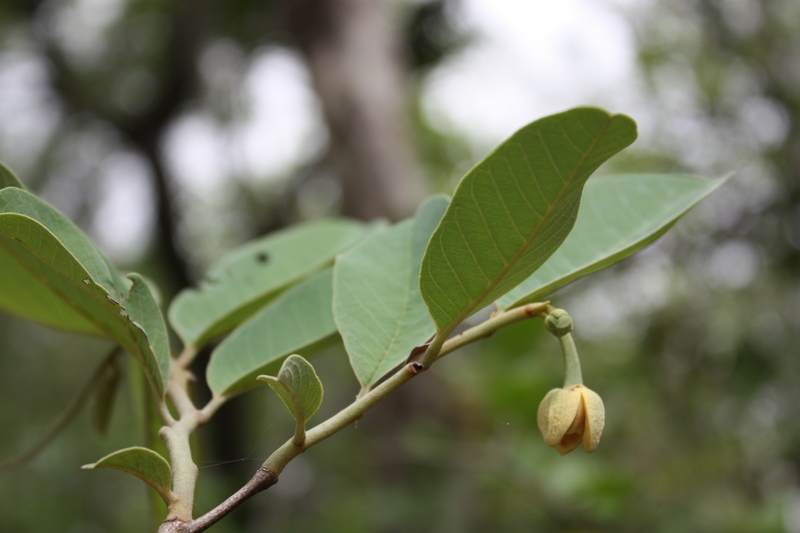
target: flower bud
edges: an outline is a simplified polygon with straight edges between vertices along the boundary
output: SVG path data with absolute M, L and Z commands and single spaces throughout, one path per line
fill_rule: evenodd
M 582 385 L 575 385 L 570 387 L 550 390 L 539 406 L 538 415 L 538 425 L 546 443 L 557 450 L 562 456 L 577 448 L 582 441 L 587 452 L 591 453 L 598 447 L 605 419 L 603 402 L 599 395 Z
M 547 316 L 544 321 L 545 328 L 559 338 L 569 333 L 573 330 L 573 321 L 569 314 L 564 309 L 553 309 Z

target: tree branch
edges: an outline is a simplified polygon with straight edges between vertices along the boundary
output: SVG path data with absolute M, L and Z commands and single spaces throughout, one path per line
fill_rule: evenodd
M 197 409 L 189 396 L 188 387 L 189 382 L 193 379 L 192 375 L 187 368 L 181 365 L 174 358 L 171 362 L 171 367 L 168 386 L 167 387 L 167 395 L 172 402 L 181 420 L 188 415 L 197 413 Z
M 545 318 L 549 307 L 549 301 L 528 304 L 494 314 L 490 319 L 447 340 L 443 344 L 441 350 L 432 354 L 433 361 L 437 360 L 454 351 L 466 345 L 488 337 L 504 327 L 523 320 L 536 317 Z M 428 357 L 427 351 L 422 357 Z
M 318 443 L 330 437 L 359 419 L 377 403 L 428 368 L 421 362 L 413 361 L 405 364 L 389 378 L 329 419 L 307 431 L 305 440 L 302 446 L 296 445 L 294 437 L 288 440 L 267 459 L 249 482 L 217 507 L 195 520 L 189 522 L 165 521 L 158 533 L 198 533 L 206 530 L 245 501 L 275 484 L 286 465 L 296 457 Z M 434 362 L 445 355 L 466 345 L 488 337 L 501 328 L 529 318 L 546 316 L 550 302 L 528 304 L 498 313 L 486 321 L 444 342 L 433 341 L 424 355 Z
M 204 531 L 216 523 L 248 499 L 278 482 L 278 476 L 261 466 L 245 485 L 214 509 L 188 524 L 177 520 L 166 520 L 159 529 L 157 533 L 196 533 Z
M 159 432 L 159 436 L 165 441 L 168 450 L 172 467 L 172 491 L 176 498 L 168 504 L 168 515 L 165 521 L 172 521 L 191 522 L 196 483 L 198 476 L 198 468 L 193 461 L 190 444 L 190 436 L 199 424 L 197 412 L 193 415 L 183 416 L 179 422 L 172 426 L 163 426 Z
M 201 420 L 201 424 L 207 423 L 210 418 L 216 413 L 219 408 L 227 402 L 231 398 L 228 396 L 222 395 L 220 396 L 213 396 L 208 402 L 200 411 Z

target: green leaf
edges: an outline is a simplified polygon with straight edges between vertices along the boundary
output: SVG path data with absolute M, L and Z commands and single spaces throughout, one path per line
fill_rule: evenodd
M 300 355 L 291 355 L 286 358 L 279 371 L 277 377 L 266 375 L 260 375 L 257 379 L 266 382 L 276 393 L 286 406 L 295 420 L 304 425 L 319 408 L 322 402 L 323 394 L 323 387 L 312 365 Z
M 728 179 L 712 181 L 691 176 L 671 175 L 620 175 L 593 179 L 587 183 L 575 226 L 561 247 L 527 280 L 498 300 L 498 308 L 505 309 L 540 300 L 559 288 L 579 278 L 607 267 L 626 258 L 655 241 L 676 223 L 679 218 Z
M 104 288 L 113 298 L 118 299 L 127 292 L 129 284 L 122 276 L 97 249 L 88 237 L 76 226 L 60 213 L 48 204 L 27 191 L 12 187 L 0 190 L 0 215 L 8 215 L 13 214 L 25 216 L 39 223 L 52 233 L 75 258 L 90 275 L 93 280 Z
M 0 217 L 0 272 L 4 281 L 0 286 L 0 309 L 54 328 L 79 333 L 103 335 L 102 328 L 91 315 L 94 308 L 105 308 L 102 301 L 107 293 L 102 287 L 97 286 L 98 290 L 92 291 L 83 281 L 92 277 L 52 233 L 36 221 L 22 215 L 2 213 Z M 75 292 L 87 293 L 75 298 Z M 88 302 L 96 297 L 102 300 Z
M 172 474 L 170 465 L 161 455 L 149 449 L 142 447 L 131 447 L 116 451 L 102 458 L 96 462 L 82 466 L 83 469 L 93 469 L 101 467 L 116 469 L 138 477 L 153 487 L 168 505 L 175 498 L 171 491 Z
M 355 373 L 363 388 L 369 388 L 388 372 L 406 359 L 413 348 L 422 344 L 434 334 L 436 329 L 420 293 L 419 286 L 420 263 L 429 239 L 448 205 L 448 199 L 442 195 L 430 199 L 421 206 L 415 217 L 369 237 L 356 247 L 337 258 L 334 270 L 334 315 Z
M 207 368 L 207 381 L 215 396 L 240 393 L 256 384 L 256 377 L 260 374 L 275 374 L 284 358 L 291 354 L 301 354 L 306 357 L 314 355 L 335 341 L 338 337 L 332 310 L 332 269 L 326 269 L 288 290 L 239 327 L 214 350 Z
M 21 182 L 17 176 L 6 166 L 0 161 L 0 189 L 3 189 L 7 187 L 13 187 L 21 189 L 25 189 L 24 185 Z
M 119 275 L 79 229 L 51 207 L 26 191 L 14 188 L 0 189 L 0 271 L 5 282 L 0 285 L 0 308 L 46 325 L 74 332 L 102 335 L 116 341 L 142 363 L 155 390 L 162 395 L 168 378 L 169 356 L 157 327 L 152 326 L 152 316 L 160 317 L 157 308 L 142 301 L 153 298 L 143 283 L 128 295 L 131 281 Z M 134 308 L 134 316 L 129 320 L 128 312 L 121 304 Z M 153 336 L 154 346 L 149 345 L 148 333 Z M 146 318 L 144 313 L 155 313 Z
M 145 367 L 146 373 L 155 380 L 160 378 L 159 391 L 165 391 L 169 380 L 170 360 L 169 339 L 164 319 L 151 288 L 139 274 L 132 273 L 127 276 L 132 282 L 129 294 L 122 302 L 129 318 L 128 327 L 136 333 L 140 330 L 143 335 L 136 334 L 134 338 L 138 346 L 138 351 L 144 356 L 141 361 Z
M 595 169 L 613 155 L 632 143 L 636 137 L 636 125 L 628 116 L 611 114 L 597 108 L 577 108 L 538 120 L 522 128 L 466 174 L 457 188 L 449 207 L 432 237 L 423 258 L 420 281 L 422 295 L 440 332 L 449 333 L 464 319 L 475 311 L 492 302 L 529 277 L 563 242 L 574 224 L 584 183 Z
M 285 289 L 330 265 L 336 254 L 359 241 L 371 228 L 351 220 L 326 220 L 309 223 L 271 234 L 235 250 L 213 267 L 198 289 L 185 289 L 174 299 L 168 313 L 170 322 L 186 345 L 198 348 L 215 338 L 228 332 L 250 316 Z

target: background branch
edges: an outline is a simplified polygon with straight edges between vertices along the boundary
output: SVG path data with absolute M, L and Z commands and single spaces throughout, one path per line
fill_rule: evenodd
M 105 373 L 121 353 L 121 348 L 117 346 L 101 361 L 85 385 L 72 400 L 48 429 L 34 444 L 21 454 L 0 464 L 0 470 L 4 470 L 16 468 L 23 466 L 33 459 L 51 443 L 55 438 L 74 418 L 80 410 L 87 399 L 96 388 Z

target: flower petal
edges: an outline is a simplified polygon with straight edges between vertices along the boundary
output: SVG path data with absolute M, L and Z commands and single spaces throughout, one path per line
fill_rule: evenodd
M 573 451 L 580 445 L 582 438 L 581 434 L 574 433 L 563 437 L 561 441 L 552 446 L 562 456 L 567 454 Z
M 547 445 L 554 447 L 560 443 L 575 419 L 582 398 L 581 393 L 573 388 L 568 389 L 552 389 L 545 397 L 539 407 L 537 419 L 540 430 Z
M 585 422 L 585 429 L 583 437 L 585 450 L 590 453 L 596 449 L 600 440 L 604 426 L 605 418 L 605 414 L 603 402 L 599 395 L 590 389 L 582 387 L 582 399 L 586 417 Z

